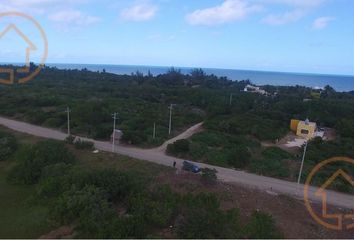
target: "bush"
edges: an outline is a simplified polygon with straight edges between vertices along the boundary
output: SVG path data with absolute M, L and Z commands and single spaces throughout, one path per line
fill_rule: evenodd
M 76 230 L 78 233 L 80 238 L 109 238 L 111 237 L 109 229 L 112 221 L 116 213 L 114 211 L 110 204 L 106 199 L 106 195 L 104 191 L 92 185 L 88 185 L 82 189 L 80 191 L 74 187 L 70 190 L 64 193 L 57 201 L 53 210 L 54 214 L 61 224 L 71 224 L 76 221 Z
M 263 157 L 267 159 L 272 160 L 276 159 L 277 160 L 281 160 L 292 159 L 293 157 L 293 155 L 277 147 L 271 147 L 269 148 L 268 148 L 262 152 Z
M 37 183 L 41 176 L 42 172 L 45 167 L 59 163 L 64 163 L 69 164 L 74 162 L 75 158 L 68 150 L 62 142 L 52 141 L 43 141 L 31 146 L 24 147 L 17 156 L 18 164 L 13 168 L 8 176 L 10 180 L 26 184 L 33 184 Z
M 222 133 L 210 131 L 206 131 L 195 134 L 191 138 L 192 142 L 196 142 L 206 144 L 207 146 L 218 147 L 223 146 L 225 143 L 225 135 Z
M 255 239 L 277 239 L 282 238 L 282 235 L 275 225 L 274 219 L 273 219 L 271 215 L 265 213 L 257 212 L 253 212 L 253 213 L 249 222 L 245 229 L 245 234 L 246 238 Z
M 89 141 L 86 141 L 79 139 L 78 140 L 74 142 L 74 145 L 76 149 L 83 150 L 92 150 L 94 147 L 94 143 Z
M 183 207 L 181 219 L 177 226 L 178 238 L 195 239 L 209 239 L 232 238 L 239 238 L 240 234 L 239 215 L 237 210 L 233 209 L 225 212 L 220 209 L 220 203 L 214 194 L 199 194 L 195 196 L 191 195 L 186 196 L 183 202 Z
M 6 160 L 12 155 L 13 155 L 17 148 L 17 142 L 16 138 L 12 135 L 7 133 L 1 132 L 0 133 L 0 161 L 2 161 Z
M 174 143 L 167 146 L 167 153 L 174 155 L 179 155 L 184 153 L 188 153 L 190 149 L 190 144 L 189 140 L 183 139 L 182 140 L 178 140 Z
M 163 186 L 151 192 L 142 192 L 135 195 L 129 200 L 129 206 L 128 213 L 129 213 L 140 218 L 144 219 L 147 224 L 151 226 L 165 227 L 169 226 L 172 218 L 176 216 L 178 203 L 180 199 L 179 195 L 175 193 L 167 186 Z
M 282 160 L 276 159 L 256 159 L 254 160 L 253 160 L 250 166 L 253 172 L 257 173 L 258 174 L 267 176 L 272 177 L 276 177 L 285 178 L 289 177 L 290 173 L 287 163 Z
M 202 173 L 201 177 L 202 181 L 206 183 L 206 184 L 210 184 L 213 185 L 217 183 L 217 173 L 216 169 L 204 168 L 203 170 L 202 168 Z
M 293 155 L 277 147 L 271 147 L 269 148 L 268 148 L 262 152 L 262 159 L 255 159 L 250 166 L 253 171 L 259 174 L 274 177 L 286 178 L 290 176 L 290 171 L 287 160 L 293 159 L 294 157 Z
M 59 163 L 58 164 L 50 165 L 44 168 L 43 168 L 39 185 L 37 189 L 37 193 L 40 197 L 47 198 L 56 197 L 63 193 L 64 191 L 69 190 L 66 188 L 68 188 L 66 179 L 70 173 L 70 169 L 71 171 L 73 167 L 71 164 Z
M 248 149 L 244 146 L 237 146 L 237 147 L 231 150 L 231 154 L 228 160 L 228 164 L 236 168 L 245 168 L 249 164 L 251 157 L 251 155 Z

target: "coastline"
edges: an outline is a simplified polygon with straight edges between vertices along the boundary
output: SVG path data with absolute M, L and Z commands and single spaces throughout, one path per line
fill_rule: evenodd
M 290 86 L 295 86 L 297 85 L 315 88 L 318 87 L 322 88 L 327 85 L 329 85 L 337 91 L 346 92 L 354 91 L 354 76 L 325 74 L 307 73 L 297 73 L 269 71 L 243 70 L 210 68 L 209 68 L 202 68 L 206 74 L 213 74 L 219 77 L 226 77 L 232 80 L 249 80 L 253 83 L 259 85 Z M 50 63 L 46 66 L 55 67 L 59 69 L 81 69 L 85 68 L 91 71 L 103 71 L 104 68 L 109 73 L 125 75 L 124 74 L 129 75 L 138 71 L 145 74 L 149 72 L 153 75 L 165 74 L 170 67 L 164 66 L 154 66 L 132 65 L 120 65 L 98 64 L 74 64 L 54 63 Z M 180 69 L 182 73 L 186 74 L 195 68 L 183 67 L 175 67 L 176 69 Z

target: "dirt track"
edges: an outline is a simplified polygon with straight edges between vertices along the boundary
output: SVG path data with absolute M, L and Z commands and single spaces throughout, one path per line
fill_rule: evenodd
M 304 186 L 291 182 L 257 175 L 235 170 L 218 167 L 200 163 L 195 163 L 201 167 L 215 168 L 218 172 L 218 178 L 223 181 L 231 183 L 236 183 L 266 191 L 270 191 L 278 193 L 290 195 L 299 198 L 303 198 L 303 192 Z M 161 150 L 165 144 L 162 147 L 148 150 L 119 146 L 115 146 L 115 152 L 124 155 L 134 158 L 168 166 L 171 166 L 175 160 L 179 169 L 182 165 L 184 159 L 179 159 L 165 155 Z M 0 117 L 0 124 L 15 131 L 21 132 L 40 137 L 59 140 L 64 140 L 67 135 L 59 131 L 45 128 L 18 121 Z M 354 204 L 353 197 L 354 196 L 331 191 L 327 191 L 328 197 L 327 202 L 332 205 L 349 209 L 354 209 Z M 95 143 L 95 147 L 100 150 L 110 152 L 112 151 L 112 146 L 110 142 L 95 141 L 91 139 L 85 139 Z M 311 187 L 309 190 L 309 199 L 318 202 L 322 200 L 313 194 L 319 189 L 315 187 Z M 194 130 L 199 128 L 201 124 L 199 124 L 189 129 L 189 130 L 175 139 L 181 139 L 182 136 L 188 137 Z

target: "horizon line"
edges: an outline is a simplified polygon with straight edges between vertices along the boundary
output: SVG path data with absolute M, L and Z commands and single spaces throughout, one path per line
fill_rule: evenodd
M 216 67 L 206 67 L 184 66 L 179 66 L 173 65 L 169 66 L 165 65 L 156 65 L 134 64 L 128 64 L 106 63 L 71 63 L 57 62 L 54 62 L 50 63 L 46 63 L 43 65 L 58 65 L 56 64 L 63 65 L 89 65 L 116 66 L 120 66 L 141 67 L 164 68 L 188 69 L 216 70 L 220 70 L 243 71 L 257 72 L 272 73 L 292 74 L 299 75 L 306 75 L 329 76 L 334 76 L 354 78 L 354 73 L 352 74 L 331 73 L 309 72 L 304 72 L 298 71 L 300 72 L 291 71 L 271 70 L 267 70 L 257 69 L 259 70 L 251 69 L 228 68 Z M 5 62 L 0 62 L 0 64 L 23 64 L 14 62 L 13 63 Z

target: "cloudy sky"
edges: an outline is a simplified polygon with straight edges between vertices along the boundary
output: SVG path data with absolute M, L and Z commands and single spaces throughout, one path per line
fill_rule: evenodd
M 138 0 L 134 1 L 122 0 L 0 0 L 0 12 L 19 11 L 32 16 L 42 25 L 48 37 L 49 47 L 48 63 L 84 63 L 200 67 L 202 67 L 319 73 L 354 74 L 354 0 Z M 23 51 L 16 47 L 19 42 L 10 33 L 0 38 L 0 62 L 23 62 Z M 0 22 L 0 35 L 9 23 L 18 21 L 19 28 L 37 45 L 41 44 L 35 29 L 28 24 L 9 18 L 1 17 Z M 33 56 L 40 55 L 41 48 L 39 46 Z

